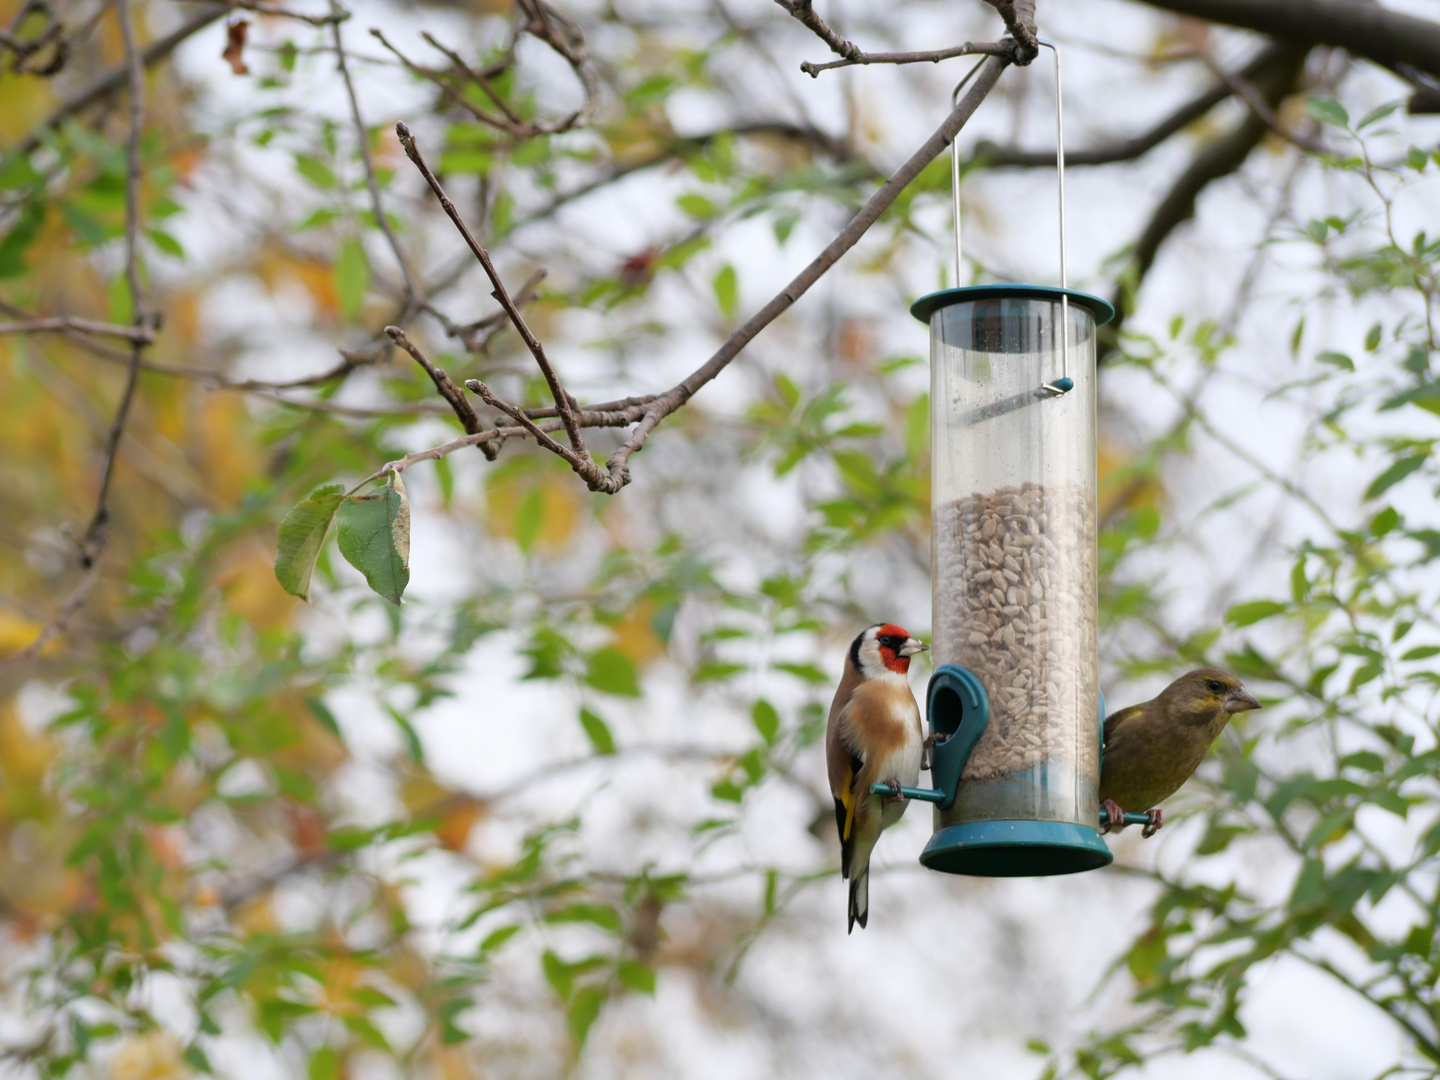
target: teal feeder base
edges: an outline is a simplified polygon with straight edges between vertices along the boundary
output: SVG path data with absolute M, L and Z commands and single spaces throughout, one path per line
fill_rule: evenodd
M 1114 859 L 1097 830 L 1072 823 L 1030 820 L 995 820 L 963 823 L 942 828 L 934 833 L 920 857 L 920 862 L 929 869 L 946 873 L 993 877 L 1045 876 L 1081 872 L 1108 866 Z

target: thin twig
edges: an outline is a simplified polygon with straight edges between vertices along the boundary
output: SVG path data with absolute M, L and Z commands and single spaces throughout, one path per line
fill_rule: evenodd
M 56 610 L 35 640 L 25 647 L 0 660 L 0 673 L 37 655 L 52 641 L 64 632 L 73 616 L 83 607 L 99 576 L 100 563 L 97 559 L 88 566 L 79 581 Z
M 684 406 L 702 387 L 715 378 L 751 340 L 788 308 L 853 247 L 918 173 L 949 145 L 999 79 L 1010 58 L 1005 56 L 991 56 L 980 64 L 974 83 L 930 138 L 873 195 L 840 234 L 774 298 L 729 337 L 703 365 L 664 394 L 612 403 L 614 411 L 579 409 L 557 383 L 551 383 L 556 406 L 553 410 L 523 409 L 497 397 L 479 380 L 469 380 L 465 385 L 491 405 L 515 419 L 521 427 L 475 433 L 387 464 L 361 484 L 419 461 L 435 459 L 488 439 L 528 435 L 568 462 L 592 490 L 613 493 L 631 482 L 628 461 L 663 419 Z M 602 472 L 589 457 L 556 442 L 547 433 L 564 427 L 568 433 L 570 426 L 624 426 L 636 422 L 635 430 L 608 460 Z M 497 287 L 496 297 L 508 313 L 513 309 L 483 248 L 471 236 L 416 148 L 408 129 L 401 123 L 396 129 L 406 150 Z M 516 311 L 512 318 L 528 341 L 533 340 Z M 537 425 L 536 420 L 547 413 L 561 419 Z
M 136 43 L 128 0 L 115 0 L 115 10 L 123 41 L 129 70 L 129 130 L 126 153 L 127 157 L 124 247 L 125 253 L 125 278 L 132 309 L 132 320 L 137 327 L 146 325 L 147 318 L 139 275 L 138 252 L 141 170 L 141 140 L 144 116 L 144 65 Z M 145 342 L 133 340 L 124 389 L 107 440 L 96 509 L 82 541 L 82 564 L 88 569 L 94 565 L 105 542 L 109 517 L 108 499 L 118 451 L 135 394 Z
M 488 355 L 489 345 L 501 329 L 508 324 L 508 315 L 503 310 L 467 324 L 457 324 L 433 304 L 427 302 L 421 305 L 422 310 L 426 311 L 438 320 L 448 335 L 460 341 L 471 354 Z M 547 275 L 547 271 L 542 267 L 533 272 L 530 277 L 520 288 L 514 298 L 517 305 L 523 305 L 539 297 L 536 287 Z M 483 336 L 476 337 L 483 330 Z
M 40 132 L 57 129 L 67 120 L 85 109 L 117 92 L 126 85 L 131 66 L 128 60 L 92 80 L 54 110 L 10 151 L 11 157 L 28 155 L 41 145 Z M 148 67 L 167 57 L 182 43 L 226 15 L 229 9 L 222 4 L 201 11 L 168 35 L 151 43 L 145 48 L 141 57 L 144 66 Z
M 408 156 L 421 172 L 444 209 L 485 271 L 492 285 L 492 295 L 505 311 L 537 363 L 546 381 L 570 442 L 574 457 L 566 457 L 579 474 L 594 488 L 597 483 L 606 486 L 606 480 L 587 452 L 569 395 L 562 386 L 546 354 L 543 346 L 530 329 L 505 287 L 486 250 L 473 236 L 419 151 L 414 138 L 405 124 L 399 122 L 396 126 L 397 134 Z
M 444 369 L 436 367 L 410 340 L 400 327 L 391 325 L 384 328 L 387 335 L 413 358 L 427 373 L 441 395 L 448 402 L 467 434 L 473 434 L 482 429 L 482 422 L 463 392 L 453 381 Z M 494 443 L 479 443 L 479 447 L 488 459 L 494 461 L 498 453 L 498 445 Z
M 641 448 L 650 432 L 667 416 L 683 406 L 699 389 L 716 377 L 755 336 L 792 305 L 856 243 L 920 171 L 948 146 L 997 82 L 1010 59 L 993 56 L 983 61 L 969 90 L 955 106 L 934 134 L 881 186 L 840 234 L 776 296 L 734 333 L 707 362 L 680 383 L 655 399 L 632 435 L 611 457 L 605 467 L 621 486 L 629 482 L 628 458 Z
M 121 337 L 136 343 L 149 344 L 154 340 L 154 331 L 147 325 L 123 326 L 74 316 L 64 316 L 28 320 L 11 323 L 0 323 L 0 335 L 74 331 L 83 333 Z
M 937 63 L 947 59 L 969 55 L 980 55 L 1011 56 L 1015 49 L 1014 41 L 1005 40 L 975 43 L 967 42 L 961 45 L 939 50 L 910 52 L 887 52 L 867 53 L 857 50 L 855 54 L 835 61 L 818 64 L 806 61 L 801 63 L 800 70 L 814 78 L 821 72 L 855 65 L 888 64 Z
M 225 0 L 228 10 L 245 10 L 265 15 L 286 18 L 306 23 L 313 26 L 322 27 L 351 19 L 351 12 L 332 9 L 332 15 L 312 15 L 293 11 L 259 0 Z
M 587 453 L 582 460 L 577 452 L 557 442 L 525 414 L 524 410 L 498 397 L 481 380 L 471 379 L 464 384 L 491 406 L 507 414 L 513 419 L 542 446 L 568 462 L 576 472 L 582 474 L 587 466 L 595 467 Z M 562 422 L 568 431 L 569 425 L 562 414 Z M 573 422 L 573 411 L 569 414 Z
M 413 270 L 385 213 L 380 189 L 369 145 L 369 135 L 360 113 L 357 97 L 348 67 L 342 39 L 339 15 L 342 11 L 337 0 L 330 0 L 333 21 L 331 28 L 338 68 L 347 94 L 351 116 L 356 130 L 366 183 L 377 225 L 385 237 L 398 263 L 404 283 L 404 298 L 408 315 L 410 307 L 420 296 Z
M 1235 94 L 1241 98 L 1256 117 L 1278 136 L 1309 154 L 1324 155 L 1331 152 L 1319 142 L 1288 130 L 1281 122 L 1278 116 L 1253 85 L 1245 79 L 1224 70 L 1207 51 L 1201 51 L 1201 59 Z

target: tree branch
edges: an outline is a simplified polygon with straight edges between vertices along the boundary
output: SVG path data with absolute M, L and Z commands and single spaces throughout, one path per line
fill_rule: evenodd
M 453 381 L 445 370 L 434 365 L 412 343 L 402 329 L 396 326 L 387 326 L 384 331 L 425 370 L 441 395 L 448 402 L 467 434 L 474 434 L 483 428 L 482 422 L 463 392 Z M 478 445 L 488 460 L 494 460 L 498 452 L 496 443 L 484 442 Z
M 141 142 L 144 114 L 144 65 L 135 37 L 128 0 L 114 0 L 114 8 L 120 28 L 128 65 L 129 129 L 126 152 L 127 159 L 124 240 L 125 260 L 124 273 L 135 326 L 142 327 L 148 323 L 139 275 L 138 254 L 141 172 Z M 132 338 L 130 358 L 124 387 L 107 440 L 95 511 L 83 537 L 81 562 L 88 569 L 94 565 L 106 540 L 109 518 L 108 498 L 118 452 L 137 386 L 145 341 Z
M 836 61 L 819 64 L 803 61 L 800 66 L 802 71 L 814 78 L 823 71 L 857 65 L 884 64 L 938 63 L 943 60 L 966 55 L 990 55 L 1008 57 L 1015 55 L 1015 43 L 1007 39 L 1002 41 L 977 43 L 967 42 L 961 45 L 935 51 L 866 53 L 856 49 L 855 54 Z
M 752 339 L 788 308 L 830 269 L 864 234 L 907 185 L 949 144 L 983 101 L 1010 62 L 1007 57 L 991 57 L 981 64 L 973 84 L 931 137 L 881 186 L 840 234 L 776 296 L 729 337 L 708 361 L 680 383 L 657 397 L 628 441 L 615 452 L 607 463 L 609 474 L 622 484 L 629 482 L 628 458 L 639 449 L 660 421 L 683 406 L 699 389 L 717 376 Z
M 51 332 L 63 333 L 69 331 L 96 335 L 121 337 L 146 345 L 154 340 L 154 331 L 148 326 L 122 326 L 79 317 L 62 316 L 58 317 L 40 318 L 11 323 L 0 323 L 0 335 Z
M 125 85 L 130 75 L 130 64 L 126 62 L 97 77 L 57 108 L 28 135 L 17 144 L 12 153 L 26 155 L 34 151 L 41 143 L 39 132 L 56 129 L 66 120 L 99 101 L 115 93 Z M 142 65 L 148 67 L 167 57 L 181 44 L 208 26 L 224 17 L 230 9 L 225 6 L 205 8 L 168 35 L 151 43 L 140 54 Z
M 608 481 L 600 476 L 599 470 L 587 452 L 574 412 L 573 403 L 561 384 L 540 342 L 533 333 L 509 294 L 486 250 L 473 236 L 419 151 L 414 138 L 405 124 L 396 124 L 397 134 L 408 156 L 421 172 L 444 209 L 485 271 L 492 285 L 492 295 L 503 308 L 533 356 L 546 381 L 570 442 L 575 458 L 566 458 L 593 488 L 597 482 L 608 487 Z M 582 462 L 595 469 L 582 467 Z
M 1026 66 L 1038 56 L 1039 48 L 1035 25 L 1035 0 L 985 0 L 1002 16 L 1009 34 L 1017 45 L 1012 61 L 1018 66 Z
M 1440 24 L 1395 11 L 1375 3 L 1364 3 L 1353 0 L 1143 0 L 1151 6 L 1179 14 L 1258 31 L 1297 47 L 1333 46 L 1398 72 L 1405 64 L 1434 76 L 1440 76 Z
M 570 464 L 592 490 L 613 494 L 631 481 L 628 461 L 663 419 L 684 406 L 701 388 L 716 377 L 754 337 L 792 305 L 862 237 L 907 185 L 950 143 L 992 89 L 1010 60 L 1001 55 L 983 61 L 968 92 L 952 109 L 935 133 L 877 190 L 840 234 L 775 297 L 733 333 L 703 365 L 662 395 L 632 398 L 588 409 L 578 407 L 556 380 L 552 385 L 555 409 L 524 409 L 502 400 L 476 379 L 465 384 L 489 404 L 516 420 L 519 426 L 469 434 L 446 445 L 416 452 L 386 466 L 366 480 L 378 478 L 388 471 L 400 471 L 417 461 L 434 459 L 483 441 L 528 434 Z M 535 351 L 543 353 L 506 294 L 484 249 L 475 241 L 426 164 L 406 126 L 396 125 L 402 144 L 496 286 L 495 295 Z M 624 426 L 637 423 L 628 440 L 612 454 L 602 471 L 574 441 L 568 449 L 549 436 L 550 431 L 586 426 Z M 536 423 L 547 414 L 560 419 Z M 553 377 L 547 360 L 541 370 Z
M 1213 108 L 1233 95 L 1234 90 L 1223 76 L 1203 93 L 1181 106 L 1146 132 L 1117 142 L 1080 150 L 1066 150 L 1066 167 L 1097 166 L 1133 160 L 1146 153 L 1206 114 Z M 1055 164 L 1054 149 L 1034 151 L 999 146 L 986 139 L 976 144 L 973 156 L 992 168 L 1052 168 Z M 1237 79 L 1251 82 L 1283 60 L 1292 52 L 1285 45 L 1273 44 L 1264 49 L 1235 74 Z
M 1102 362 L 1116 349 L 1124 320 L 1133 306 L 1133 298 L 1163 243 L 1179 225 L 1194 216 L 1197 197 L 1207 186 L 1237 171 L 1271 128 L 1251 110 L 1227 133 L 1209 142 L 1201 148 L 1161 202 L 1135 244 L 1130 263 L 1112 299 L 1116 310 L 1116 318 L 1102 330 L 1098 360 Z M 1303 71 L 1308 49 L 1286 47 L 1275 63 L 1255 79 L 1255 90 L 1272 111 L 1295 87 Z
M 341 33 L 342 10 L 336 0 L 330 0 L 331 14 L 331 31 L 339 70 L 348 100 L 351 115 L 356 131 L 366 184 L 377 226 L 382 232 L 398 263 L 404 284 L 404 302 L 407 314 L 399 321 L 407 321 L 413 305 L 420 297 L 414 272 L 385 213 L 380 189 L 369 144 L 369 134 L 361 116 L 357 97 L 349 71 Z

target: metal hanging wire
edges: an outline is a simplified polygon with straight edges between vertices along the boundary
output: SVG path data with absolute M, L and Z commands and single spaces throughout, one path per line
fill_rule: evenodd
M 1060 288 L 1064 290 L 1068 288 L 1065 238 L 1066 234 L 1064 166 L 1062 62 L 1060 51 L 1054 43 L 1041 40 L 1038 44 L 1051 50 L 1055 61 L 1056 92 L 1055 97 Z M 955 250 L 955 283 L 957 287 L 963 285 L 963 260 L 959 149 L 952 139 L 951 160 Z M 1062 316 L 1060 330 L 1062 368 L 1061 377 L 1042 385 L 1041 390 L 1053 396 L 1060 396 L 1072 389 L 1075 381 L 1069 376 L 1068 349 L 1069 326 L 1067 293 L 1061 292 Z M 984 63 L 980 62 L 967 73 L 952 91 L 952 106 L 956 103 L 961 91 Z

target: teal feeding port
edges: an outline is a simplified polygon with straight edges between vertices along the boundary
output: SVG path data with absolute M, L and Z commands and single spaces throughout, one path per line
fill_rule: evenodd
M 1096 328 L 1115 314 L 1107 301 L 1065 287 L 1063 144 L 1059 147 L 1061 287 L 1009 283 L 953 288 L 919 298 L 910 309 L 931 330 L 933 676 L 926 697 L 931 732 L 949 737 L 934 747 L 933 791 L 920 796 L 934 804 L 934 831 L 920 861 L 940 872 L 996 877 L 1067 874 L 1107 866 L 1113 859 L 1099 832 L 1100 729 L 1103 719 L 1098 670 L 1096 411 Z M 961 264 L 957 165 L 955 202 L 957 281 Z

